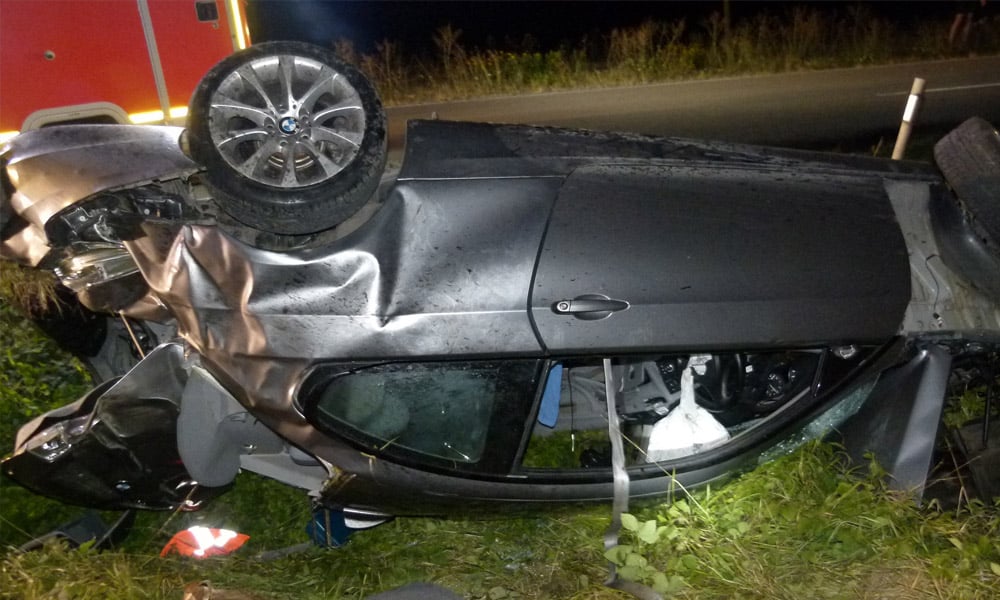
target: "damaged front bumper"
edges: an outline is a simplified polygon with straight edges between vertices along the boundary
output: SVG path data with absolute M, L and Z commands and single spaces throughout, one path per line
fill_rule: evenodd
M 202 503 L 226 492 L 241 467 L 257 471 L 294 486 L 317 490 L 327 478 L 328 469 L 304 453 L 288 447 L 284 441 L 253 418 L 197 363 L 188 359 L 181 344 L 169 343 L 159 346 L 125 376 L 106 382 L 75 402 L 34 419 L 19 430 L 14 453 L 1 463 L 4 474 L 32 491 L 67 503 L 102 509 L 196 510 Z

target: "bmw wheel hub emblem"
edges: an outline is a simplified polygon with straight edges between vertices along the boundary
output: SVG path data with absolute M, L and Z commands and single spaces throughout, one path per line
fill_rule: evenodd
M 298 124 L 297 120 L 293 117 L 285 117 L 279 122 L 279 127 L 283 133 L 287 134 L 291 134 L 295 133 L 298 129 Z

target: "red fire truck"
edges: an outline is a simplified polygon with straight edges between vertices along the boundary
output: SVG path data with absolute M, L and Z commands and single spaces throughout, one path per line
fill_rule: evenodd
M 244 0 L 0 0 L 0 141 L 25 130 L 61 123 L 97 122 L 118 123 L 176 123 L 186 115 L 187 104 L 201 76 L 220 59 L 249 43 Z

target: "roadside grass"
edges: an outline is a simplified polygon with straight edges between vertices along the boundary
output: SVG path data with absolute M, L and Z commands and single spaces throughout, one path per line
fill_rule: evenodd
M 449 25 L 439 28 L 432 38 L 435 51 L 430 55 L 414 55 L 397 42 L 383 40 L 370 55 L 357 52 L 350 40 L 334 40 L 333 47 L 342 58 L 358 66 L 372 79 L 386 105 L 577 88 L 633 85 L 671 80 L 882 64 L 956 56 L 945 39 L 951 20 L 922 19 L 904 26 L 879 17 L 863 4 L 847 7 L 790 5 L 781 11 L 763 12 L 727 26 L 718 12 L 703 20 L 647 21 L 637 26 L 611 29 L 610 33 L 586 37 L 574 43 L 566 42 L 556 49 L 542 49 L 532 36 L 499 47 L 475 48 L 463 43 L 462 30 Z M 1000 51 L 1000 19 L 995 18 L 977 23 L 971 42 L 972 50 L 985 55 Z
M 30 322 L 6 303 L 8 296 L 4 294 L 0 303 L 0 456 L 12 450 L 17 429 L 35 416 L 74 400 L 90 388 L 89 378 L 80 363 L 61 351 L 53 341 L 39 332 Z M 0 476 L 0 546 L 19 545 L 63 522 L 79 511 L 54 501 L 36 496 Z M 37 279 L 29 270 L 11 269 L 11 264 L 0 261 L 0 271 L 4 287 L 9 287 L 18 274 L 32 286 Z M 26 301 L 26 308 L 38 307 L 34 301 Z
M 24 267 L 15 263 L 0 259 L 0 298 L 19 310 L 23 314 L 31 315 L 42 314 L 51 310 L 59 310 L 59 304 L 56 291 L 57 283 L 55 276 L 51 271 Z M 16 335 L 26 335 L 25 330 L 18 330 Z
M 973 503 L 952 514 L 933 507 L 921 508 L 909 497 L 888 491 L 878 465 L 846 473 L 839 465 L 836 447 L 818 443 L 772 463 L 715 492 L 703 491 L 689 498 L 643 511 L 626 523 L 630 543 L 608 553 L 632 579 L 664 585 L 686 597 L 847 598 L 994 598 L 1000 579 L 1000 545 L 997 507 Z
M 997 506 L 966 505 L 957 514 L 918 508 L 910 499 L 887 492 L 874 476 L 846 477 L 833 445 L 814 444 L 756 470 L 718 490 L 703 490 L 671 504 L 643 506 L 626 523 L 625 544 L 609 554 L 623 565 L 619 572 L 681 598 L 993 598 L 1000 581 L 1000 521 Z M 255 553 L 302 541 L 308 511 L 302 495 L 256 477 L 241 474 L 236 490 L 216 503 L 229 503 L 230 522 L 252 538 L 235 556 L 197 561 L 156 556 L 166 532 L 106 553 L 55 545 L 25 555 L 7 551 L 0 562 L 0 598 L 27 600 L 47 598 L 179 598 L 183 584 L 208 578 L 216 588 L 253 594 L 253 598 L 300 599 L 359 598 L 416 581 L 432 581 L 469 598 L 620 598 L 624 595 L 601 586 L 607 572 L 601 540 L 610 518 L 607 506 L 557 510 L 536 516 L 486 519 L 400 519 L 354 536 L 343 549 L 314 549 L 268 562 L 255 561 Z M 141 526 L 162 528 L 165 514 Z M 174 532 L 182 526 L 176 519 L 165 529 Z

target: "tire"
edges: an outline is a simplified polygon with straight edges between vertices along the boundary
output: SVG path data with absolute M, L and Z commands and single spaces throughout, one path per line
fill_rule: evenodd
M 934 148 L 934 159 L 955 195 L 961 208 L 973 230 L 995 256 L 1000 257 L 1000 135 L 990 123 L 977 116 L 966 121 L 939 141 Z
M 191 100 L 187 125 L 187 150 L 191 158 L 206 168 L 203 180 L 222 209 L 239 222 L 264 232 L 287 235 L 309 234 L 333 228 L 356 212 L 375 193 L 386 161 L 386 120 L 377 91 L 358 70 L 336 58 L 330 50 L 298 42 L 271 42 L 252 46 L 223 60 L 203 77 Z

